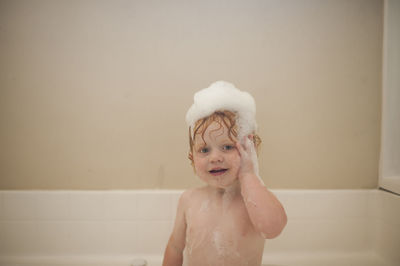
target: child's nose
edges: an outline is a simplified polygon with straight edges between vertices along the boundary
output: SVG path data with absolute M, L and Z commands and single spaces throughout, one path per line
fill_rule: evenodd
M 221 152 L 217 150 L 215 150 L 211 152 L 210 160 L 212 163 L 217 162 L 222 162 L 223 160 L 223 156 Z

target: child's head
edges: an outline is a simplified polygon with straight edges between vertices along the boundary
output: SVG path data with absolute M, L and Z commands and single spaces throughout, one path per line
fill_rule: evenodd
M 234 142 L 241 139 L 246 136 L 252 135 L 252 139 L 257 149 L 261 142 L 260 138 L 255 133 L 257 126 L 255 119 L 255 102 L 253 98 L 249 93 L 238 90 L 234 85 L 223 81 L 214 82 L 210 87 L 199 91 L 194 95 L 194 102 L 186 114 L 186 120 L 189 127 L 189 141 L 190 147 L 189 158 L 193 165 L 193 146 L 196 138 L 200 138 L 204 141 L 204 134 L 209 126 L 215 122 L 227 130 L 228 137 Z
M 238 140 L 238 135 L 237 116 L 234 112 L 225 110 L 217 110 L 210 115 L 206 117 L 200 119 L 196 121 L 193 127 L 189 126 L 189 147 L 190 149 L 188 157 L 193 165 L 193 152 L 195 141 L 195 139 L 200 138 L 202 142 L 206 143 L 204 135 L 209 126 L 214 122 L 218 124 L 218 128 L 227 129 L 227 134 L 230 140 L 234 143 Z M 251 136 L 257 152 L 261 142 L 260 137 L 254 132 L 252 132 Z

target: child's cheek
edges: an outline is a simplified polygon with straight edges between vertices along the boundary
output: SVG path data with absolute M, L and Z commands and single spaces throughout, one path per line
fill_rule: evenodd
M 235 154 L 238 161 L 240 162 L 241 158 L 240 154 L 238 150 L 237 149 Z
M 196 158 L 198 159 L 194 160 L 194 164 L 196 171 L 197 172 L 199 173 L 203 171 L 207 168 L 205 160 L 204 160 L 200 158 Z
M 237 154 L 233 154 L 231 158 L 231 162 L 234 164 L 232 165 L 239 166 L 241 162 L 241 158 L 239 154 L 240 153 L 235 153 Z

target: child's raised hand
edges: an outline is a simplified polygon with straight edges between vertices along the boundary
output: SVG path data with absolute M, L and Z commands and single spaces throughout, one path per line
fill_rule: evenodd
M 243 138 L 240 142 L 236 142 L 236 146 L 238 150 L 241 157 L 241 163 L 239 171 L 239 178 L 241 178 L 246 175 L 249 174 L 253 174 L 257 176 L 259 176 L 257 155 L 255 149 L 253 141 L 250 140 L 253 139 L 253 135 L 249 135 L 249 136 Z

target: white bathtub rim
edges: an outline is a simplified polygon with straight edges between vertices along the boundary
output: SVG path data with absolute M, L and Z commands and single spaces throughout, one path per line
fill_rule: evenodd
M 78 266 L 100 265 L 105 266 L 112 265 L 117 266 L 122 265 L 131 265 L 132 261 L 136 259 L 142 259 L 146 260 L 149 266 L 160 266 L 163 258 L 163 255 L 144 254 L 121 255 L 117 254 L 104 256 L 97 255 L 43 256 L 0 256 L 0 265 L 65 265 Z M 283 252 L 269 253 L 264 254 L 262 262 L 263 265 L 309 265 L 307 264 L 338 262 L 355 261 L 361 263 L 356 265 L 362 265 L 363 262 L 376 262 L 380 266 L 396 266 L 380 256 L 372 250 L 368 251 L 352 252 L 317 252 L 313 253 L 307 252 L 293 252 L 287 253 Z

